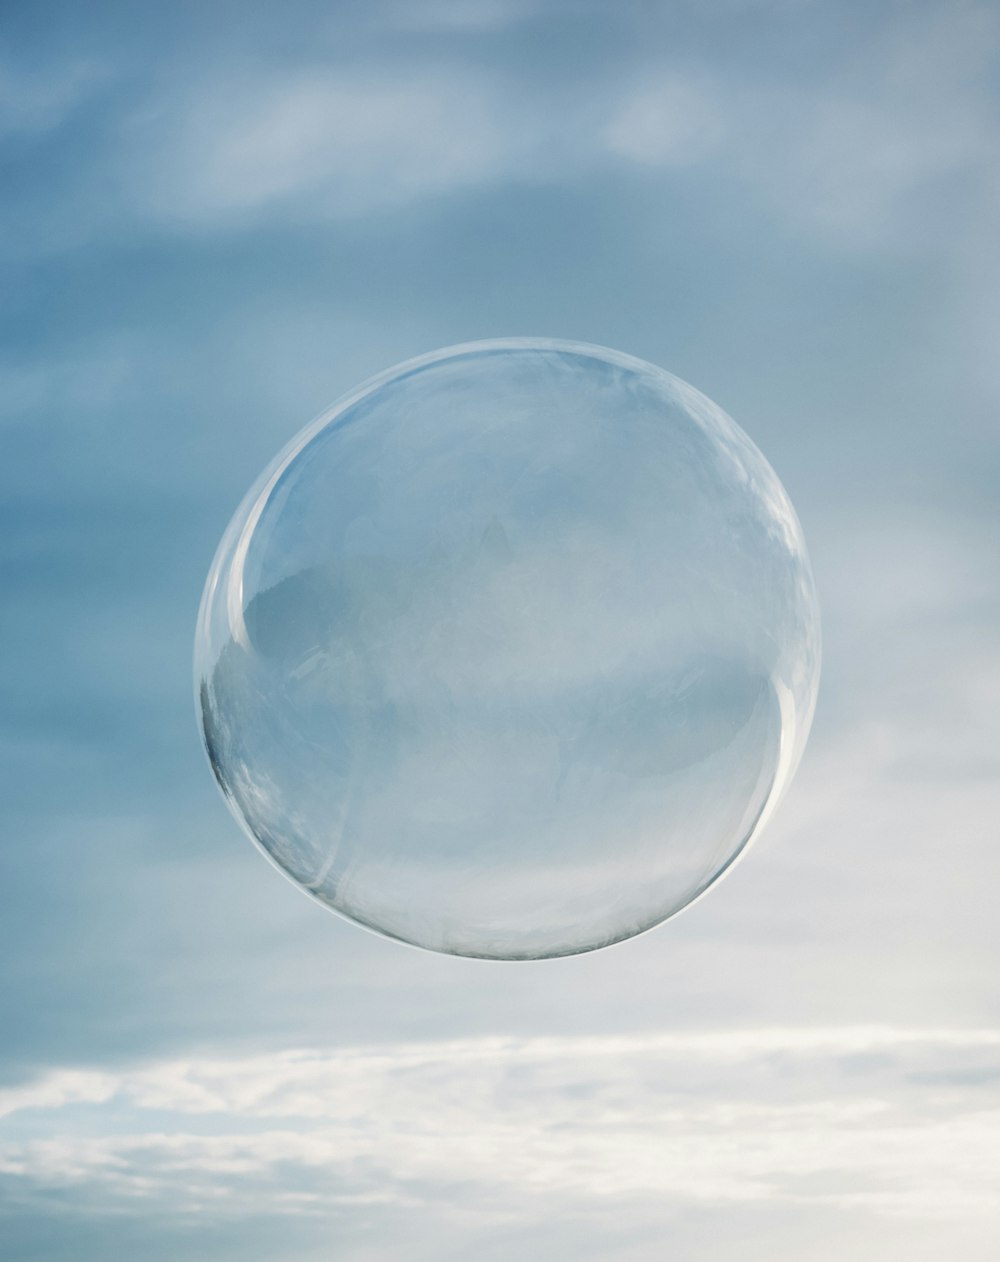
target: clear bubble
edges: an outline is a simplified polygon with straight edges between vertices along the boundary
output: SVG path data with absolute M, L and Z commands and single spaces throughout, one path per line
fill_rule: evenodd
M 793 773 L 810 725 L 819 671 L 819 613 L 800 527 L 784 490 L 757 448 L 717 406 L 681 380 L 640 360 L 598 347 L 546 340 L 511 340 L 455 347 L 397 367 L 358 388 L 300 434 L 252 487 L 223 538 L 206 585 L 198 623 L 195 670 L 203 733 L 214 772 L 237 819 L 272 861 L 317 901 L 386 935 L 443 953 L 526 960 L 586 951 L 630 937 L 670 917 L 709 888 L 758 833 Z

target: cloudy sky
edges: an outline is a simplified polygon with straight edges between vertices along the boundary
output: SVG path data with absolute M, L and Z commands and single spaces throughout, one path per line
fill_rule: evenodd
M 829 1262 L 847 1256 L 988 1262 L 1000 1227 L 1000 1005 L 997 988 L 1000 426 L 1000 11 L 988 0 L 867 4 L 828 0 L 373 0 L 369 3 L 72 4 L 7 2 L 0 17 L 0 393 L 3 587 L 0 730 L 5 843 L 0 848 L 0 1222 L 4 1259 L 288 1262 L 468 1259 Z M 824 678 L 812 740 L 791 794 L 746 863 L 694 909 L 651 934 L 589 957 L 509 966 L 432 956 L 371 936 L 314 906 L 259 858 L 224 810 L 198 745 L 189 667 L 196 602 L 217 541 L 243 491 L 287 438 L 343 391 L 394 362 L 456 341 L 530 334 L 594 341 L 650 359 L 696 385 L 732 414 L 771 459 L 795 502 L 811 549 L 824 615 Z

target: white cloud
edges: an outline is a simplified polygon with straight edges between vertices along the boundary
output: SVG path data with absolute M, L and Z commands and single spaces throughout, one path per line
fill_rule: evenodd
M 435 1199 L 451 1188 L 497 1212 L 525 1197 L 545 1196 L 554 1205 L 651 1197 L 656 1203 L 782 1202 L 862 1205 L 871 1212 L 924 1217 L 987 1215 L 994 1211 L 998 1111 L 988 1081 L 1000 1072 L 1000 1030 L 873 1027 L 740 1030 L 600 1038 L 490 1038 L 158 1062 L 111 1075 L 64 1069 L 4 1096 L 8 1119 L 21 1133 L 0 1143 L 0 1172 L 38 1190 L 81 1186 L 124 1207 L 168 1200 L 180 1212 L 248 1213 L 265 1190 L 290 1212 L 326 1213 L 346 1201 L 411 1203 Z
M 134 194 L 145 211 L 154 217 L 199 223 L 259 212 L 278 206 L 293 219 L 359 214 L 487 181 L 515 166 L 529 141 L 529 128 L 509 126 L 495 88 L 486 77 L 454 71 L 361 72 L 334 68 L 282 77 L 269 73 L 210 84 L 202 83 L 184 97 L 137 116 L 130 131 L 133 153 L 148 148 L 148 161 L 138 157 L 131 170 Z
M 120 1090 L 120 1082 L 116 1075 L 84 1069 L 71 1069 L 54 1072 L 28 1086 L 0 1090 L 0 1119 L 27 1109 L 53 1110 L 69 1104 L 106 1102 Z
M 667 74 L 657 81 L 629 93 L 615 109 L 610 120 L 601 133 L 601 138 L 612 152 L 646 166 L 680 166 L 709 157 L 721 137 L 723 128 L 718 91 L 712 86 L 675 74 Z

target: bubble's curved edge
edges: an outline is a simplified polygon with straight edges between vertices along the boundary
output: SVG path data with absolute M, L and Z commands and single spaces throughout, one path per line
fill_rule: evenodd
M 743 838 L 721 866 L 709 875 L 688 898 L 636 927 L 575 947 L 528 953 L 502 954 L 498 952 L 453 949 L 420 941 L 395 932 L 361 916 L 348 912 L 325 899 L 315 890 L 295 878 L 277 859 L 254 832 L 216 775 L 204 724 L 200 723 L 203 746 L 215 780 L 230 812 L 242 832 L 272 868 L 300 893 L 338 919 L 378 937 L 426 954 L 453 959 L 470 959 L 499 964 L 530 964 L 577 957 L 624 944 L 663 926 L 693 906 L 732 872 L 761 834 L 794 775 L 795 763 L 779 784 L 782 773 L 780 765 L 776 768 L 769 792 Z
M 419 951 L 452 958 L 482 960 L 497 963 L 536 963 L 579 956 L 626 943 L 668 923 L 698 902 L 735 868 L 761 833 L 795 777 L 813 723 L 822 671 L 822 619 L 814 575 L 799 518 L 772 465 L 741 426 L 709 397 L 674 373 L 639 357 L 597 344 L 568 339 L 523 336 L 480 340 L 456 344 L 405 360 L 371 377 L 338 398 L 291 438 L 259 475 L 235 510 L 214 556 L 200 599 L 196 624 L 193 678 L 193 697 L 201 745 L 215 783 L 236 823 L 270 865 L 302 894 L 342 920 L 380 937 Z M 577 354 L 664 377 L 704 403 L 744 441 L 776 481 L 795 527 L 804 574 L 807 580 L 816 643 L 808 710 L 802 717 L 785 769 L 742 842 L 722 865 L 686 901 L 636 929 L 577 948 L 533 954 L 504 955 L 446 949 L 414 941 L 342 911 L 296 880 L 256 837 L 218 777 L 206 732 L 202 687 L 208 672 L 201 670 L 200 649 L 205 636 L 205 623 L 227 556 L 248 533 L 250 518 L 257 520 L 282 472 L 313 438 L 353 406 L 388 382 L 401 380 L 445 360 L 516 349 Z
M 270 865 L 301 894 L 340 920 L 380 938 L 426 954 L 453 959 L 467 959 L 499 964 L 531 964 L 574 958 L 624 944 L 664 926 L 694 905 L 730 874 L 763 830 L 775 804 L 775 792 L 769 794 L 743 839 L 726 861 L 697 887 L 694 893 L 682 903 L 630 930 L 576 947 L 533 953 L 503 954 L 494 952 L 450 949 L 403 936 L 362 917 L 353 915 L 334 905 L 294 877 L 261 842 L 220 785 L 226 804 L 241 830 Z

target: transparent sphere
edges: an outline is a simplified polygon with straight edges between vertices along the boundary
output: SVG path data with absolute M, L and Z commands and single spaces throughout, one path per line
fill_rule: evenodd
M 672 916 L 715 882 L 759 831 L 794 771 L 811 721 L 819 671 L 819 617 L 799 522 L 774 472 L 743 432 L 703 394 L 663 370 L 604 348 L 546 340 L 513 340 L 463 345 L 401 365 L 357 388 L 299 435 L 252 487 L 222 540 L 206 585 L 196 635 L 196 683 L 203 734 L 214 773 L 237 819 L 270 859 L 316 900 L 383 934 L 440 952 L 524 960 L 582 952 L 628 938 Z

